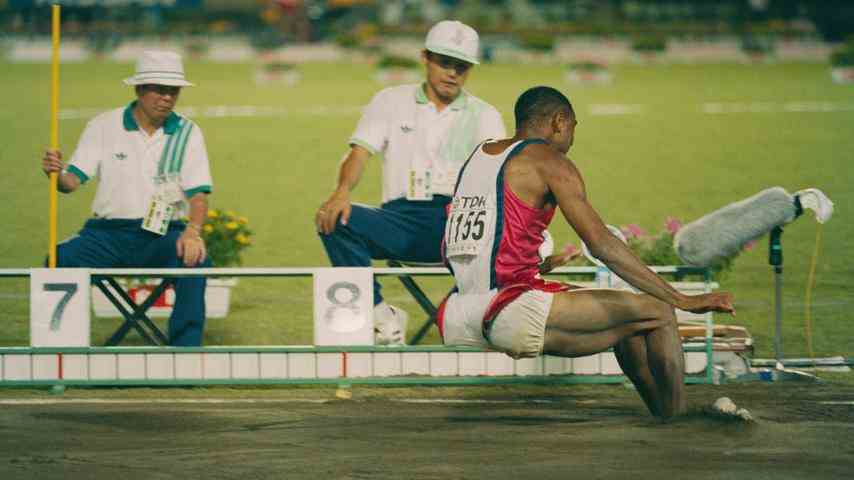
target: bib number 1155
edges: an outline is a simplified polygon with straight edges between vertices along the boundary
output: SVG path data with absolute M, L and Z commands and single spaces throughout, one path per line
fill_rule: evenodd
M 489 216 L 489 209 L 453 209 L 450 215 L 446 227 L 445 237 L 446 255 L 450 257 L 465 255 L 477 255 L 487 231 Z

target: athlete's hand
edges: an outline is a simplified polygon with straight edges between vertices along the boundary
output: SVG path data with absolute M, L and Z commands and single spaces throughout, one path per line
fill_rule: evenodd
M 351 212 L 351 204 L 348 191 L 335 191 L 327 201 L 323 203 L 316 213 L 315 222 L 318 233 L 329 234 L 334 231 L 340 216 L 340 221 L 342 225 L 347 225 Z
M 570 243 L 568 243 L 560 253 L 554 254 L 547 257 L 539 266 L 539 270 L 540 274 L 545 274 L 555 269 L 556 268 L 564 265 L 581 254 L 581 250 Z
M 206 256 L 206 246 L 202 238 L 192 228 L 186 228 L 176 243 L 177 254 L 179 258 L 182 258 L 185 266 L 190 267 L 196 266 L 205 260 Z
M 698 295 L 686 296 L 681 305 L 676 305 L 680 309 L 694 313 L 700 314 L 709 312 L 728 313 L 735 316 L 735 310 L 732 301 L 732 294 L 725 292 L 711 293 Z
M 44 173 L 49 176 L 50 174 L 55 172 L 58 173 L 62 171 L 65 166 L 62 160 L 62 153 L 58 150 L 47 150 L 42 160 L 42 168 Z

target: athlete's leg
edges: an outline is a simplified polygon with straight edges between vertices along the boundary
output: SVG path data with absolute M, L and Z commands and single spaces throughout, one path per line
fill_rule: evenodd
M 648 366 L 648 362 L 646 342 L 646 336 L 643 332 L 625 338 L 614 345 L 614 352 L 620 367 L 633 384 L 652 415 L 660 417 L 662 408 L 657 384 Z
M 683 356 L 672 307 L 648 295 L 640 295 L 629 292 L 612 290 L 578 290 L 556 294 L 547 321 L 544 348 L 544 353 L 571 357 L 594 354 L 613 346 L 622 369 L 635 385 L 653 415 L 667 417 L 684 412 Z

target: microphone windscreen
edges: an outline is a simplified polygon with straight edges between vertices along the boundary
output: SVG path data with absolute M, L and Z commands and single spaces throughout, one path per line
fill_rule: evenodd
M 797 215 L 794 197 L 781 187 L 774 187 L 762 191 L 752 197 L 728 205 L 686 225 L 677 232 L 674 238 L 674 247 L 681 260 L 687 264 L 704 267 L 709 266 L 740 251 L 746 243 L 767 233 L 775 227 L 792 221 Z

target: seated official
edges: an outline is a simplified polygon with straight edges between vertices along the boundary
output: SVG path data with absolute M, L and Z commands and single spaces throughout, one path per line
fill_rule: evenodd
M 70 194 L 91 179 L 97 178 L 97 190 L 92 207 L 94 218 L 87 221 L 80 233 L 57 245 L 57 267 L 122 268 L 211 267 L 200 233 L 208 210 L 208 196 L 212 190 L 212 180 L 203 135 L 198 125 L 174 112 L 182 87 L 194 85 L 186 80 L 180 56 L 171 52 L 145 51 L 138 60 L 135 74 L 124 82 L 134 87 L 136 99 L 125 107 L 102 113 L 89 122 L 68 165 L 64 164 L 60 150 L 47 150 L 41 163 L 45 174 L 58 173 L 58 190 Z M 175 282 L 175 302 L 168 329 L 169 344 L 175 346 L 201 346 L 205 320 L 205 277 L 180 277 Z M 178 219 L 189 218 L 187 223 Z

